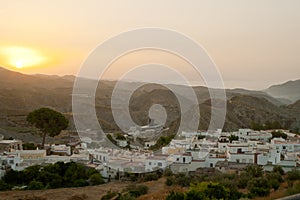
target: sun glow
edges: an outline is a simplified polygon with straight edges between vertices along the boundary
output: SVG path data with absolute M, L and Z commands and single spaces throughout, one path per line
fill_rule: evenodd
M 37 66 L 37 65 L 41 64 L 46 61 L 46 58 L 43 56 L 37 51 L 33 49 L 29 48 L 12 46 L 10 47 L 3 48 L 2 47 L 1 52 L 5 57 L 5 59 L 9 65 L 15 68 L 19 69 L 24 68 Z

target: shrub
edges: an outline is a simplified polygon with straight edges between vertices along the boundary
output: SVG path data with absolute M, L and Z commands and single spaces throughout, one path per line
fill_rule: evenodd
M 91 185 L 95 185 L 104 184 L 105 183 L 101 175 L 102 174 L 97 173 L 99 174 L 94 174 L 90 176 L 90 181 Z
M 147 181 L 158 180 L 159 177 L 158 176 L 156 173 L 149 173 L 151 174 L 146 174 L 144 178 L 144 181 Z
M 174 175 L 173 174 L 172 170 L 168 168 L 167 167 L 164 171 L 163 175 L 167 177 Z
M 1 180 L 0 181 L 0 191 L 10 190 L 12 187 L 12 185 L 6 183 L 5 181 Z
M 174 181 L 174 178 L 172 177 L 167 177 L 165 184 L 168 186 L 169 186 L 173 185 Z
M 117 196 L 117 192 L 109 191 L 100 199 L 103 200 L 109 200 Z
M 166 200 L 181 200 L 185 199 L 185 194 L 182 192 L 176 192 L 172 191 L 167 197 Z
M 40 190 L 44 188 L 43 183 L 39 181 L 34 180 L 30 182 L 27 189 L 32 190 Z
M 269 195 L 270 191 L 270 186 L 267 179 L 260 177 L 259 178 L 255 178 L 251 179 L 248 183 L 247 188 L 253 196 L 265 196 Z
M 287 178 L 289 181 L 293 181 L 298 180 L 300 179 L 300 172 L 298 170 L 294 169 L 294 170 L 287 172 Z
M 282 175 L 284 175 L 284 171 L 281 166 L 274 166 L 272 171 L 275 172 L 277 172 L 281 174 Z
M 137 197 L 142 195 L 147 194 L 149 188 L 145 185 L 137 185 L 133 184 L 135 185 L 129 185 L 127 188 L 128 193 L 133 197 Z
M 190 185 L 191 181 L 191 178 L 188 176 L 182 173 L 178 174 L 175 176 L 175 183 L 180 186 L 182 187 L 186 187 Z

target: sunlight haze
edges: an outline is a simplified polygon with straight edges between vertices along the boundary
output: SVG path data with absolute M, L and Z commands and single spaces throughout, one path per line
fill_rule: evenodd
M 160 27 L 175 30 L 192 38 L 204 47 L 218 66 L 223 78 L 226 87 L 231 88 L 241 87 L 251 89 L 263 89 L 273 84 L 300 78 L 300 61 L 299 57 L 300 47 L 300 0 L 268 0 L 264 1 L 256 0 L 178 1 L 169 0 L 165 1 L 154 0 L 150 1 L 133 0 L 121 1 L 99 1 L 95 0 L 83 1 L 77 0 L 49 1 L 27 0 L 29 1 L 2 0 L 0 8 L 1 27 L 0 38 L 0 66 L 29 74 L 56 74 L 61 75 L 72 74 L 76 75 L 85 59 L 91 51 L 104 41 L 115 35 L 132 29 L 144 27 Z M 131 57 L 121 62 L 117 62 L 107 78 L 114 79 L 122 67 L 131 63 L 147 60 L 147 52 L 141 56 Z M 189 74 L 194 72 L 188 70 L 190 66 L 178 62 L 180 67 Z M 167 62 L 173 64 L 175 60 L 170 56 L 166 56 Z

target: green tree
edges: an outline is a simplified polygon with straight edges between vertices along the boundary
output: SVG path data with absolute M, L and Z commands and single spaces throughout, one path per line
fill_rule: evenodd
M 231 141 L 235 141 L 239 140 L 239 137 L 234 135 L 230 135 L 229 138 L 231 144 L 233 142 Z
M 272 131 L 271 134 L 272 134 L 272 138 L 282 138 L 286 139 L 287 138 L 287 134 L 286 134 L 281 131 Z
M 257 165 L 250 165 L 248 166 L 247 166 L 245 170 L 247 174 L 251 177 L 262 177 L 263 175 L 263 171 L 262 167 L 261 167 Z
M 37 178 L 40 172 L 41 166 L 37 165 L 33 165 L 35 166 L 30 166 L 28 167 L 23 171 L 26 184 L 27 183 L 29 183 L 36 178 Z
M 267 179 L 271 188 L 274 188 L 272 189 L 276 190 L 280 187 L 280 183 L 284 181 L 283 180 L 282 175 L 278 172 L 270 172 L 272 173 L 268 173 L 266 176 Z
M 47 108 L 40 108 L 28 114 L 27 119 L 28 122 L 32 124 L 37 128 L 40 129 L 43 133 L 42 148 L 44 148 L 45 141 L 46 135 L 48 135 L 52 137 L 58 135 L 61 131 L 62 130 L 66 129 L 68 126 L 69 121 L 60 113 L 54 110 Z
M 22 145 L 23 149 L 26 150 L 34 150 L 38 147 L 33 143 L 25 143 L 23 144 Z
M 259 178 L 254 178 L 249 181 L 247 187 L 247 188 L 250 192 L 252 196 L 266 196 L 270 194 L 270 187 L 269 183 L 267 179 L 262 177 L 257 177 Z

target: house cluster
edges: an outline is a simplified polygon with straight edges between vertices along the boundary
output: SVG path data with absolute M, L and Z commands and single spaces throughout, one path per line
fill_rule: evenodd
M 1 134 L 0 137 L 0 177 L 2 177 L 8 169 L 18 170 L 19 171 L 23 170 L 28 167 L 34 165 L 40 165 L 59 162 L 57 161 L 68 162 L 72 161 L 77 162 L 88 163 L 90 159 L 90 155 L 85 145 L 79 142 L 73 144 L 71 143 L 66 145 L 64 144 L 51 144 L 45 145 L 45 149 L 24 150 L 22 141 L 13 139 L 14 140 L 5 140 Z
M 135 173 L 145 173 L 157 170 L 162 170 L 168 167 L 175 173 L 186 172 L 194 172 L 202 168 L 213 168 L 222 172 L 235 171 L 240 171 L 250 164 L 256 164 L 261 166 L 266 170 L 272 170 L 274 165 L 280 165 L 286 172 L 295 168 L 300 167 L 300 139 L 297 135 L 285 132 L 289 136 L 287 139 L 279 138 L 272 138 L 271 131 L 255 131 L 248 129 L 240 129 L 239 131 L 227 133 L 219 130 L 214 132 L 183 132 L 178 139 L 173 139 L 169 145 L 162 148 L 162 151 L 158 154 L 145 150 L 139 150 L 131 151 L 111 149 L 96 149 L 91 152 L 95 160 L 94 164 L 98 164 L 97 168 L 100 170 L 103 176 L 108 178 L 128 172 Z M 230 139 L 234 136 L 235 140 Z
M 131 150 L 103 147 L 95 149 L 89 149 L 85 142 L 75 142 L 64 145 L 56 145 L 54 144 L 46 146 L 45 150 L 22 150 L 22 141 L 18 140 L 5 140 L 0 137 L 0 159 L 1 177 L 8 168 L 16 170 L 22 170 L 29 166 L 37 164 L 54 163 L 59 161 L 66 162 L 74 161 L 83 163 L 100 171 L 103 177 L 108 178 L 116 178 L 124 177 L 125 174 L 136 174 L 140 175 L 157 170 L 163 170 L 168 167 L 175 173 L 186 172 L 195 172 L 205 169 L 215 169 L 222 172 L 235 171 L 240 171 L 250 164 L 256 164 L 261 166 L 266 170 L 272 170 L 274 165 L 279 165 L 286 171 L 300 167 L 300 140 L 299 136 L 283 130 L 288 137 L 285 139 L 272 137 L 271 131 L 254 131 L 250 129 L 240 129 L 239 131 L 233 132 L 223 132 L 219 130 L 211 132 L 182 132 L 179 136 L 172 140 L 168 146 L 163 147 L 159 153 L 148 150 L 148 147 L 155 144 L 155 140 L 144 143 L 148 145 L 142 148 Z

